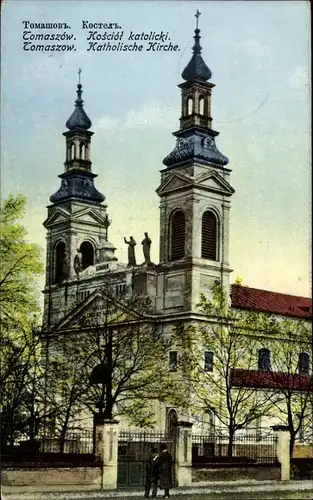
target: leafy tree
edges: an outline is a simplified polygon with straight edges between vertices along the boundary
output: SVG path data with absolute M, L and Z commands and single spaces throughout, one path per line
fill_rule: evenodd
M 60 437 L 60 451 L 63 452 L 66 435 L 74 420 L 84 407 L 82 401 L 90 383 L 81 368 L 84 363 L 81 357 L 81 347 L 77 338 L 60 338 L 48 359 L 45 372 L 41 382 L 43 389 L 43 405 L 45 409 L 44 432 L 48 435 L 50 428 L 54 432 L 58 432 Z
M 267 374 L 267 378 L 272 388 L 268 395 L 273 405 L 276 409 L 277 418 L 283 423 L 288 425 L 290 434 L 290 451 L 291 457 L 296 439 L 301 433 L 303 437 L 312 430 L 313 420 L 311 401 L 313 390 L 313 379 L 310 373 L 312 360 L 312 337 L 311 326 L 306 320 L 292 319 L 289 318 L 282 321 L 277 321 L 275 338 L 268 338 L 264 343 L 270 351 L 274 361 L 274 366 L 272 371 Z
M 17 434 L 25 428 L 27 417 L 23 403 L 31 376 L 31 367 L 39 351 L 38 342 L 34 340 L 34 329 L 38 323 L 39 317 L 39 309 L 36 298 L 35 289 L 36 280 L 43 270 L 39 255 L 39 248 L 34 244 L 26 242 L 26 231 L 20 221 L 24 215 L 26 200 L 23 196 L 14 197 L 10 195 L 3 203 L 0 210 L 0 268 L 1 352 L 0 384 L 2 388 L 1 399 L 2 443 L 13 442 Z
M 213 413 L 220 423 L 228 429 L 228 456 L 232 456 L 233 443 L 235 432 L 246 427 L 263 415 L 270 414 L 271 405 L 264 392 L 252 387 L 234 387 L 233 382 L 234 370 L 242 368 L 249 369 L 255 369 L 257 345 L 257 338 L 253 329 L 255 325 L 255 319 L 249 312 L 237 311 L 228 307 L 227 299 L 223 289 L 218 284 L 212 287 L 213 299 L 209 300 L 202 294 L 199 306 L 207 321 L 187 326 L 181 325 L 174 330 L 174 338 L 180 352 L 180 367 L 182 376 L 188 380 L 190 388 L 193 411 L 201 413 L 206 412 Z M 213 364 L 205 366 L 205 351 L 213 353 Z
M 1 316 L 1 326 L 6 330 L 13 326 L 14 330 L 18 326 L 29 326 L 29 322 L 34 320 L 34 315 L 39 314 L 39 309 L 34 290 L 37 277 L 42 273 L 43 267 L 40 261 L 40 256 L 39 247 L 32 243 L 27 243 L 26 238 L 27 233 L 20 221 L 24 216 L 26 200 L 23 196 L 14 197 L 11 195 L 4 202 L 0 212 L 0 257 L 1 261 L 0 276 L 0 294 Z
M 63 335 L 61 331 L 57 332 L 57 344 L 63 352 L 62 356 L 65 361 L 71 359 L 70 363 L 75 365 L 80 375 L 79 385 L 84 388 L 81 395 L 76 395 L 78 400 L 93 413 L 99 413 L 109 419 L 126 414 L 132 423 L 144 427 L 153 425 L 153 401 L 182 402 L 183 398 L 180 383 L 169 371 L 169 355 L 170 339 L 164 338 L 162 326 L 149 313 L 149 308 L 145 302 L 137 297 L 126 302 L 119 300 L 106 288 L 91 308 L 80 316 L 67 334 Z M 75 344 L 79 346 L 74 352 L 67 346 Z

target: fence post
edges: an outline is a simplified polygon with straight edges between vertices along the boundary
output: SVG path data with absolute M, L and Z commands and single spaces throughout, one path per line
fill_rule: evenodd
M 111 419 L 105 419 L 99 415 L 95 415 L 94 420 L 95 443 L 94 444 L 94 453 L 96 457 L 101 459 L 102 463 L 101 485 L 101 489 L 117 489 L 117 477 L 118 455 L 118 427 L 119 421 Z
M 175 470 L 176 474 L 177 486 L 190 486 L 192 482 L 192 434 L 191 436 L 192 428 L 192 423 L 183 421 L 179 421 L 177 424 L 176 449 Z
M 281 465 L 281 480 L 287 481 L 290 480 L 290 435 L 288 426 L 280 425 L 275 425 L 277 426 L 272 426 L 272 428 L 276 434 L 277 438 L 277 458 Z

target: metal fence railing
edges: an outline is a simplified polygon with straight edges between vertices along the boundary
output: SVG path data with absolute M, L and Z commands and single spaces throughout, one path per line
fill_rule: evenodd
M 88 429 L 76 431 L 68 431 L 65 436 L 55 433 L 51 434 L 47 434 L 38 438 L 40 442 L 40 447 L 39 451 L 43 453 L 53 453 L 76 454 L 92 454 L 94 447 L 94 435 L 92 430 Z
M 175 466 L 176 444 L 176 432 L 170 432 L 148 431 L 126 430 L 121 430 L 119 434 L 118 447 L 118 486 L 143 486 L 145 482 L 146 465 L 147 461 L 151 456 L 151 448 L 154 447 L 159 451 L 162 443 L 166 444 L 168 450 L 172 457 L 172 476 L 173 484 L 176 484 Z
M 118 456 L 120 461 L 132 459 L 136 461 L 144 461 L 148 459 L 151 453 L 151 448 L 154 447 L 158 449 L 162 443 L 166 443 L 169 451 L 174 458 L 175 454 L 175 447 L 176 437 L 175 433 L 171 434 L 167 432 L 151 431 L 141 431 L 123 430 L 119 433 L 118 452 Z
M 268 433 L 264 435 L 250 434 L 235 435 L 231 449 L 229 449 L 229 440 L 228 435 L 216 433 L 206 435 L 202 434 L 197 435 L 193 433 L 192 438 L 192 453 L 194 461 L 208 459 L 221 458 L 244 459 L 259 463 L 271 463 L 276 462 L 276 457 L 277 437 L 272 433 Z

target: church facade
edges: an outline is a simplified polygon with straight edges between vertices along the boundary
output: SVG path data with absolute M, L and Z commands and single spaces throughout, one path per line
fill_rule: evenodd
M 163 320 L 165 331 L 169 331 L 179 322 L 189 324 L 199 321 L 200 315 L 197 306 L 201 292 L 210 294 L 211 287 L 218 282 L 230 297 L 232 307 L 246 309 L 258 307 L 250 293 L 251 289 L 245 288 L 244 292 L 238 291 L 238 285 L 230 285 L 229 229 L 231 201 L 234 190 L 231 184 L 231 171 L 228 167 L 228 159 L 219 150 L 217 144 L 218 133 L 212 126 L 211 103 L 214 93 L 214 85 L 211 81 L 212 74 L 202 58 L 200 42 L 200 30 L 196 27 L 192 57 L 182 73 L 183 82 L 179 86 L 181 93 L 181 113 L 179 129 L 173 134 L 175 138 L 174 148 L 165 158 L 157 193 L 160 199 L 160 240 L 159 263 L 152 263 L 150 257 L 150 239 L 148 233 L 143 240 L 144 263 L 137 266 L 131 239 L 127 241 L 128 247 L 128 263 L 122 263 L 117 260 L 114 245 L 109 234 L 110 222 L 104 197 L 96 186 L 96 176 L 92 168 L 92 124 L 83 107 L 82 84 L 78 84 L 74 111 L 66 123 L 64 172 L 60 174 L 61 186 L 50 198 L 47 217 L 44 223 L 47 233 L 46 271 L 43 329 L 47 334 L 63 330 L 74 313 L 93 301 L 99 291 L 108 286 L 119 300 L 135 295 L 149 297 L 154 316 Z M 309 318 L 311 314 L 311 300 L 304 298 L 297 298 L 285 295 L 286 306 L 297 304 L 291 315 Z M 192 415 L 181 415 L 177 409 L 160 405 L 157 411 L 157 426 L 162 429 L 167 426 L 169 418 L 193 419 Z M 284 314 L 281 307 L 277 307 L 268 299 L 269 313 Z M 213 422 L 206 417 L 199 426 L 210 426 Z M 169 363 L 175 362 L 175 350 L 169 352 Z M 264 294 L 268 293 L 259 290 L 259 301 L 264 305 Z M 276 294 L 276 302 L 284 294 Z M 196 426 L 200 420 L 194 420 Z

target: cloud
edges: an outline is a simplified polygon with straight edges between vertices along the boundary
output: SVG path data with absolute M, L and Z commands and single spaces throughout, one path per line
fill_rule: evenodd
M 119 120 L 116 119 L 109 116 L 103 116 L 96 124 L 94 128 L 98 131 L 101 132 L 109 132 L 116 129 L 120 126 Z
M 143 104 L 141 107 L 129 110 L 123 117 L 119 119 L 106 115 L 100 118 L 100 120 L 95 124 L 94 128 L 98 130 L 107 132 L 132 128 L 162 127 L 168 125 L 168 123 L 174 122 L 178 114 L 176 108 L 172 106 L 167 106 L 161 103 L 155 102 Z
M 168 120 L 173 120 L 175 114 L 174 107 L 164 105 L 164 104 L 153 102 L 148 104 L 144 104 L 141 108 L 137 109 L 132 109 L 126 114 L 125 119 L 124 126 L 127 127 L 156 126 L 160 126 L 167 125 Z
M 297 67 L 296 67 L 290 78 L 290 79 L 289 83 L 292 90 L 299 91 L 303 91 L 308 90 L 309 78 L 308 72 L 308 68 L 303 66 L 299 66 Z
M 250 54 L 260 57 L 268 58 L 271 54 L 271 50 L 270 46 L 265 44 L 261 44 L 257 39 L 251 38 L 245 38 L 240 45 L 243 50 Z

